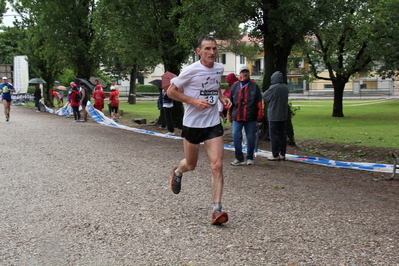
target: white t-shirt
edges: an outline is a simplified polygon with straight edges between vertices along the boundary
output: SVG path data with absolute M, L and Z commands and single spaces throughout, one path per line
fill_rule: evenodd
M 188 127 L 197 128 L 203 128 L 217 126 L 220 122 L 218 106 L 219 96 L 219 91 L 221 79 L 224 69 L 223 65 L 215 62 L 212 68 L 205 67 L 198 61 L 183 69 L 179 76 L 172 79 L 171 83 L 176 85 L 179 89 L 183 89 L 183 93 L 188 96 L 198 99 L 198 98 L 207 99 L 212 106 L 213 107 L 202 110 L 190 104 L 185 103 L 185 113 L 183 119 L 183 125 Z

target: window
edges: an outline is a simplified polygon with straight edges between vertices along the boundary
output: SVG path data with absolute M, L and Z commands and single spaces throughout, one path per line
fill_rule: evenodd
M 246 61 L 244 56 L 240 55 L 240 64 L 246 64 L 246 62 L 244 61 Z
M 221 57 L 221 62 L 222 64 L 226 64 L 226 54 L 222 54 Z

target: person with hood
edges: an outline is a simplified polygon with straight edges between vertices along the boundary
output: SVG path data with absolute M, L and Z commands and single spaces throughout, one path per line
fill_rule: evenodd
M 283 76 L 282 72 L 277 71 L 272 74 L 271 79 L 271 84 L 269 88 L 264 92 L 262 96 L 264 100 L 268 103 L 268 115 L 270 138 L 271 147 L 272 153 L 272 157 L 268 157 L 267 159 L 273 161 L 285 160 L 287 140 L 286 131 L 286 122 L 288 118 L 288 86 L 284 83 Z
M 82 97 L 80 92 L 76 84 L 72 84 L 72 90 L 70 94 L 69 93 L 70 106 L 72 107 L 74 116 L 74 120 L 71 121 L 73 122 L 77 122 L 81 121 L 81 117 L 79 109 L 81 102 Z
M 95 100 L 94 106 L 97 110 L 102 111 L 102 110 L 104 106 L 104 100 L 106 97 L 101 85 L 99 85 L 99 84 L 95 86 L 95 90 L 93 94 L 94 102 Z
M 233 84 L 231 91 L 230 99 L 232 103 L 230 110 L 230 120 L 233 124 L 233 141 L 235 149 L 235 160 L 230 164 L 235 166 L 242 165 L 254 165 L 254 154 L 256 138 L 256 127 L 262 125 L 263 119 L 262 94 L 258 85 L 250 79 L 249 67 L 243 65 L 240 69 L 240 81 Z M 246 159 L 245 161 L 242 149 L 242 130 L 244 127 L 247 140 L 247 152 Z

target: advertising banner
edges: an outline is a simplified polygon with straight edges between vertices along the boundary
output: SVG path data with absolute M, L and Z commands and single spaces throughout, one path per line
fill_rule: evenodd
M 29 74 L 27 56 L 23 55 L 19 56 L 15 56 L 14 59 L 14 71 L 13 75 L 14 87 L 15 88 L 17 93 L 27 93 L 29 84 Z

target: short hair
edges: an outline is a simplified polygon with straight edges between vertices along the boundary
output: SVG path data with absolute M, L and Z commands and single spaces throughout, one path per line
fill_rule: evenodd
M 212 36 L 206 35 L 201 36 L 198 40 L 198 48 L 201 49 L 202 43 L 204 41 L 212 41 L 216 43 L 216 41 Z

